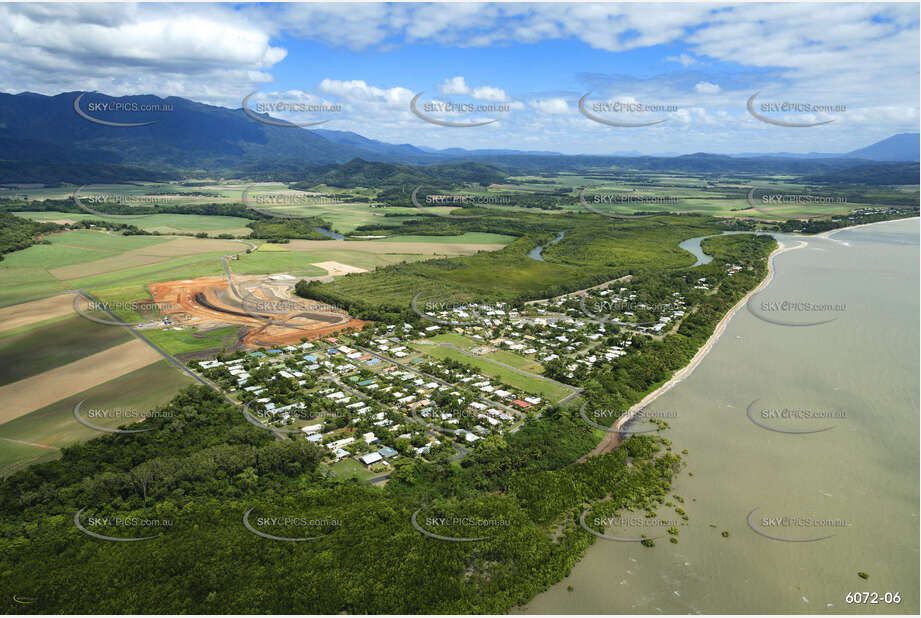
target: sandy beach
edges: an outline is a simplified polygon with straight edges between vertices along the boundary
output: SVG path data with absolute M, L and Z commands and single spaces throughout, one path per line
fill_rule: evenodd
M 690 375 L 708 354 L 718 340 L 737 311 L 747 303 L 750 297 L 764 289 L 773 279 L 775 270 L 774 265 L 775 257 L 785 252 L 805 247 L 807 243 L 803 241 L 794 246 L 786 246 L 778 241 L 781 245 L 769 255 L 768 264 L 768 273 L 761 283 L 744 296 L 719 322 L 711 335 L 686 366 L 676 372 L 669 380 L 653 391 L 648 394 L 639 402 L 630 407 L 627 412 L 618 418 L 602 441 L 589 453 L 578 460 L 579 463 L 591 456 L 606 453 L 617 447 L 620 442 L 620 430 L 642 410 L 663 394 Z

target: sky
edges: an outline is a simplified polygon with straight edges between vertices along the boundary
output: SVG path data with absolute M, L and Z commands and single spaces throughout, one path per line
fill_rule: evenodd
M 270 115 L 297 123 L 325 122 L 317 128 L 355 132 L 372 139 L 435 148 L 494 148 L 592 154 L 659 154 L 775 152 L 847 152 L 898 133 L 919 131 L 919 3 L 568 4 L 367 3 L 357 4 L 79 4 L 0 4 L 0 88 L 5 93 L 95 91 L 117 96 L 148 94 L 182 97 L 227 108 L 240 108 L 247 94 L 249 110 L 264 111 L 267 103 L 306 107 Z M 480 125 L 446 127 L 438 122 Z M 785 123 L 810 126 L 782 126 L 763 119 Z M 800 105 L 824 106 L 817 111 Z

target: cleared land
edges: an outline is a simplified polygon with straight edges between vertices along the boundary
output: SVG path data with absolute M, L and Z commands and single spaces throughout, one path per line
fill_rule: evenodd
M 73 310 L 73 294 L 63 294 L 39 300 L 0 309 L 0 332 L 12 330 L 51 319 L 72 314 Z
M 352 319 L 344 312 L 317 302 L 299 298 L 289 293 L 295 279 L 280 280 L 261 276 L 235 276 L 234 280 L 242 299 L 236 296 L 230 288 L 226 277 L 209 277 L 150 284 L 152 299 L 170 309 L 164 312 L 177 324 L 199 328 L 212 328 L 224 326 L 244 326 L 250 329 L 242 342 L 251 347 L 271 347 L 299 343 L 303 338 L 312 339 L 331 334 L 347 328 L 360 329 L 365 322 Z

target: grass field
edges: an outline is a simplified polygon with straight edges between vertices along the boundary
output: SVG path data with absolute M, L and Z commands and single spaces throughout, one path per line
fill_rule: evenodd
M 533 374 L 539 374 L 543 373 L 543 366 L 538 362 L 518 355 L 508 350 L 498 349 L 494 352 L 482 355 L 483 358 L 492 359 Z M 484 342 L 480 342 L 456 333 L 444 333 L 436 336 L 426 338 L 430 341 L 437 343 L 447 343 L 467 351 L 474 348 L 489 344 Z
M 103 221 L 113 223 L 128 223 L 146 231 L 164 234 L 181 233 L 197 233 L 204 232 L 210 235 L 225 234 L 231 234 L 235 236 L 247 236 L 252 230 L 246 226 L 249 220 L 237 217 L 202 215 L 170 214 L 157 214 L 146 217 L 129 220 L 103 217 L 86 213 L 42 212 L 16 212 L 16 215 L 38 221 L 65 221 L 74 222 L 87 220 L 92 221 Z
M 60 456 L 60 451 L 23 444 L 6 440 L 0 440 L 0 479 L 30 465 L 55 459 Z
M 388 242 L 407 242 L 420 243 L 453 244 L 463 243 L 472 244 L 508 244 L 514 241 L 515 237 L 507 235 L 481 232 L 467 232 L 463 234 L 451 236 L 424 236 L 402 235 L 389 236 L 385 239 L 376 239 L 369 242 L 380 242 L 384 240 Z
M 24 332 L 0 333 L 0 385 L 8 384 L 75 361 L 132 339 L 130 333 L 123 328 L 98 324 L 76 315 L 68 319 L 57 321 L 39 328 L 29 329 Z
M 156 344 L 171 354 L 176 355 L 210 349 L 216 349 L 218 353 L 225 348 L 225 343 L 229 340 L 236 341 L 237 327 L 227 327 L 212 330 L 207 332 L 202 332 L 195 330 L 160 330 L 154 329 L 144 330 L 143 334 Z
M 310 256 L 304 253 L 282 249 L 275 245 L 269 250 L 260 249 L 248 254 L 240 254 L 239 259 L 230 262 L 232 273 L 239 274 L 288 273 L 301 275 L 309 277 L 326 275 L 327 271 L 319 267 L 312 266 Z
M 450 348 L 419 345 L 413 347 L 429 356 L 439 359 L 448 359 L 474 366 L 485 375 L 490 376 L 514 388 L 540 395 L 548 399 L 554 403 L 572 393 L 574 389 L 558 383 L 525 376 L 510 370 L 482 357 L 471 356 Z
M 379 473 L 373 473 L 366 468 L 359 462 L 353 459 L 347 459 L 328 466 L 337 479 L 356 478 L 363 481 L 380 475 Z

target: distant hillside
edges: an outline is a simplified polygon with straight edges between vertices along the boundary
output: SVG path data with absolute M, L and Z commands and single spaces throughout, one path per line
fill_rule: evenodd
M 876 161 L 919 161 L 919 151 L 921 151 L 921 133 L 902 133 L 890 137 L 858 150 L 852 151 L 846 156 Z
M 234 110 L 198 103 L 177 97 L 160 98 L 150 95 L 115 97 L 94 93 L 87 94 L 81 102 L 81 109 L 90 109 L 90 104 L 107 103 L 172 106 L 172 112 L 106 112 L 104 120 L 124 123 L 157 120 L 156 124 L 134 127 L 110 127 L 91 122 L 74 113 L 74 100 L 81 93 L 72 92 L 49 97 L 32 93 L 14 95 L 0 94 L 0 160 L 43 163 L 66 162 L 92 167 L 99 163 L 137 167 L 149 170 L 230 174 L 239 171 L 255 174 L 270 171 L 277 163 L 288 171 L 322 163 L 343 163 L 356 157 L 381 158 L 358 147 L 335 143 L 302 128 L 273 126 L 253 120 L 240 109 Z M 71 182 L 81 182 L 87 170 L 79 170 Z
M 342 188 L 357 187 L 380 188 L 406 185 L 413 186 L 422 184 L 431 185 L 457 184 L 473 182 L 485 185 L 505 180 L 507 174 L 493 167 L 473 162 L 462 162 L 446 163 L 423 167 L 368 161 L 358 158 L 340 166 L 325 166 L 306 171 L 304 180 L 293 186 L 298 189 L 306 189 L 319 184 Z
M 446 175 L 459 182 L 498 182 L 503 174 L 587 170 L 645 170 L 699 173 L 828 174 L 854 166 L 855 158 L 883 161 L 917 161 L 919 134 L 901 134 L 844 155 L 723 156 L 701 153 L 676 157 L 565 155 L 504 149 L 470 150 L 455 148 L 436 150 L 405 144 L 389 144 L 351 132 L 276 126 L 255 120 L 239 109 L 228 109 L 174 97 L 161 98 L 150 95 L 116 97 L 90 92 L 81 100 L 80 110 L 108 121 L 126 123 L 156 120 L 155 124 L 133 127 L 114 127 L 93 123 L 75 112 L 74 103 L 79 91 L 50 96 L 32 93 L 0 94 L 0 182 L 69 183 L 79 184 L 203 177 L 228 177 L 295 182 L 321 181 L 338 187 L 346 183 L 377 186 L 429 181 Z M 92 106 L 103 104 L 170 106 L 170 112 L 97 112 Z M 375 168 L 360 165 L 342 170 L 339 166 L 357 160 L 391 165 Z M 419 169 L 398 169 L 400 165 L 427 166 Z M 455 166 L 461 161 L 482 166 Z
M 896 185 L 919 185 L 919 163 L 909 163 L 887 162 L 885 163 L 868 163 L 846 168 L 842 170 L 828 173 L 811 175 L 798 178 L 797 182 L 809 183 L 832 184 Z

